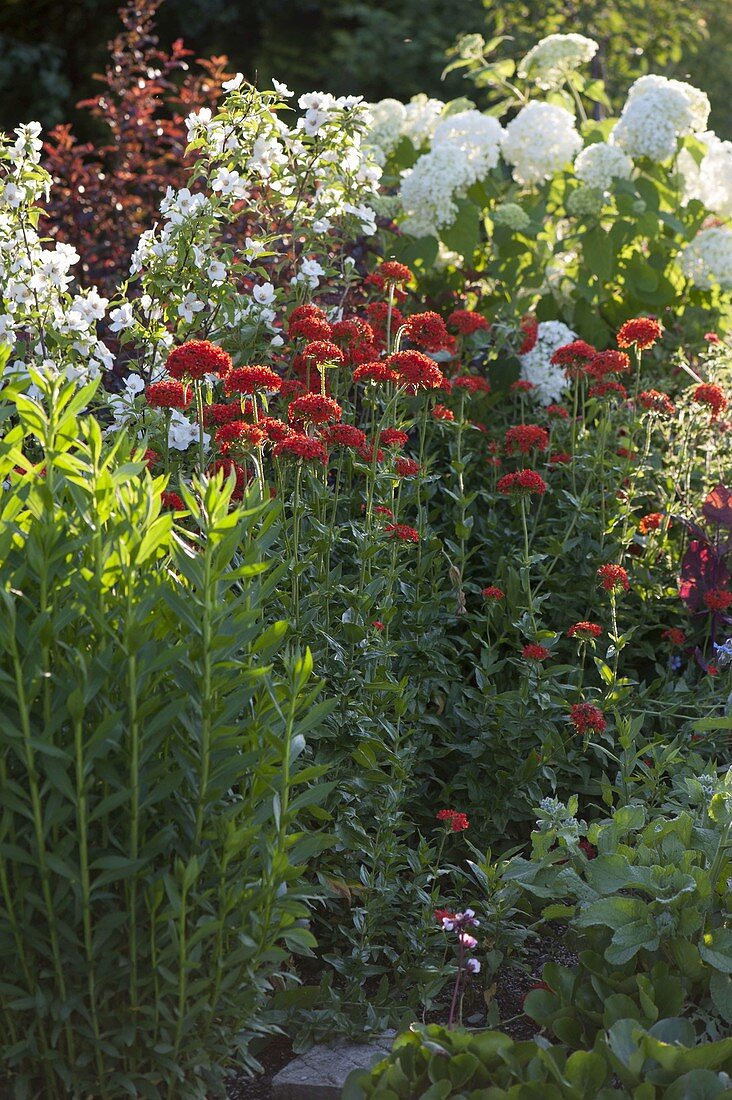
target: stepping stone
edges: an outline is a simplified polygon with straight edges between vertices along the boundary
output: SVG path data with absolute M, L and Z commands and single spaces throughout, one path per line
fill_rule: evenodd
M 368 1068 L 385 1057 L 391 1049 L 396 1032 L 391 1030 L 367 1044 L 346 1043 L 317 1045 L 285 1066 L 272 1080 L 272 1100 L 340 1100 L 344 1082 L 353 1069 Z

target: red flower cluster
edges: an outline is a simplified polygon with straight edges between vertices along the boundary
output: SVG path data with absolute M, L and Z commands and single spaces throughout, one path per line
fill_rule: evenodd
M 484 377 L 473 375 L 466 375 L 457 377 L 452 379 L 452 386 L 455 388 L 464 389 L 473 395 L 479 392 L 486 393 L 491 393 L 491 388 L 490 383 Z
M 552 364 L 564 367 L 566 378 L 580 378 L 585 376 L 588 364 L 597 355 L 597 349 L 585 341 L 580 339 L 558 348 L 553 353 L 550 360 Z
M 191 340 L 170 351 L 166 363 L 166 368 L 171 377 L 181 380 L 198 380 L 209 374 L 215 374 L 224 377 L 230 370 L 233 364 L 230 355 L 221 348 L 206 340 Z
M 404 478 L 416 477 L 421 471 L 421 466 L 417 460 L 407 457 L 401 457 L 396 460 L 395 466 L 395 470 L 398 476 Z
M 577 733 L 584 735 L 588 733 L 602 733 L 606 728 L 607 722 L 601 709 L 589 703 L 582 702 L 573 705 L 570 710 L 570 721 Z
M 444 821 L 452 832 L 459 832 L 469 829 L 469 821 L 465 813 L 448 809 L 444 809 L 437 812 L 436 819 L 439 821 Z
M 620 383 L 611 379 L 610 381 L 600 381 L 589 388 L 588 393 L 588 397 L 593 398 L 599 398 L 607 396 L 609 394 L 617 394 L 619 399 L 624 401 L 628 399 L 628 394 L 626 388 Z
M 528 393 L 536 389 L 535 384 L 527 380 L 519 379 L 510 384 L 509 391 L 514 394 L 519 393 Z
M 481 594 L 485 599 L 499 601 L 505 598 L 505 594 L 501 589 L 496 586 L 488 586 L 482 590 Z
M 380 441 L 384 446 L 395 447 L 399 448 L 406 444 L 409 438 L 408 433 L 404 431 L 394 428 L 384 428 L 380 434 Z
M 693 400 L 700 404 L 705 404 L 709 406 L 711 410 L 711 419 L 716 420 L 721 412 L 725 411 L 728 405 L 728 399 L 721 388 L 716 383 L 702 383 L 695 388 L 693 395 Z
M 301 353 L 303 360 L 310 365 L 315 364 L 319 366 L 326 363 L 337 364 L 342 364 L 346 361 L 344 354 L 337 344 L 327 340 L 317 340 L 306 344 Z
M 587 621 L 581 621 L 570 627 L 567 632 L 568 637 L 574 638 L 578 638 L 583 641 L 587 641 L 598 638 L 602 635 L 602 628 L 597 624 Z
M 186 506 L 180 495 L 173 491 L 166 490 L 161 493 L 161 507 L 167 509 L 178 511 L 186 510 Z
M 290 338 L 301 337 L 309 341 L 329 340 L 332 334 L 332 330 L 324 312 L 313 303 L 297 306 L 291 313 L 288 324 L 288 333 Z
M 639 394 L 638 398 L 639 404 L 645 409 L 660 414 L 670 416 L 675 415 L 676 410 L 668 395 L 662 392 L 654 390 L 648 390 Z
M 410 342 L 427 351 L 437 351 L 445 347 L 448 342 L 448 334 L 443 320 L 436 312 L 428 311 L 423 313 L 414 314 L 406 319 L 403 328 L 404 333 Z
M 269 367 L 260 365 L 252 365 L 234 368 L 224 379 L 224 389 L 228 396 L 236 393 L 243 394 L 251 394 L 260 390 L 272 392 L 280 390 L 282 383 L 280 376 Z
M 454 412 L 442 404 L 436 404 L 432 410 L 431 416 L 432 414 L 433 419 L 441 421 L 455 421 Z
M 611 564 L 605 564 L 598 568 L 597 573 L 601 587 L 607 591 L 616 591 L 620 589 L 628 592 L 629 586 L 629 580 L 627 571 L 621 565 Z
M 385 339 L 387 322 L 389 315 L 388 303 L 384 302 L 375 302 L 369 304 L 366 308 L 366 312 L 370 323 L 377 334 L 382 340 Z M 400 311 L 394 306 L 391 312 L 391 334 L 395 333 L 404 323 L 404 318 Z
M 328 455 L 325 447 L 321 441 L 298 432 L 293 432 L 274 446 L 273 455 L 278 458 L 292 458 L 301 460 L 318 462 L 324 464 L 328 462 Z
M 732 604 L 732 592 L 722 588 L 715 588 L 706 592 L 703 597 L 705 604 L 710 610 L 715 612 L 727 610 Z
M 646 535 L 653 531 L 658 530 L 661 526 L 664 517 L 662 513 L 649 513 L 641 518 L 639 522 L 639 529 L 642 534 Z
M 532 494 L 542 495 L 546 492 L 547 484 L 536 471 L 525 469 L 504 475 L 498 480 L 497 488 L 500 493 L 507 494 Z
M 397 285 L 404 284 L 410 281 L 412 277 L 412 271 L 405 265 L 395 261 L 386 261 L 381 263 L 374 274 L 386 285 L 390 284 Z
M 400 384 L 407 386 L 408 392 L 413 393 L 421 389 L 437 389 L 442 388 L 446 381 L 441 371 L 435 362 L 422 352 L 414 350 L 397 351 L 385 360 L 388 369 L 396 372 Z
M 567 452 L 553 452 L 548 459 L 548 465 L 551 467 L 559 465 L 566 465 L 572 461 L 572 455 Z
M 630 372 L 631 366 L 629 356 L 624 352 L 611 349 L 597 353 L 590 361 L 587 368 L 587 373 L 593 377 L 601 381 L 610 375 Z
M 448 317 L 447 324 L 461 335 L 466 336 L 470 335 L 477 331 L 490 329 L 490 324 L 484 316 L 476 312 L 462 309 L 454 310 Z
M 284 422 L 277 418 L 268 416 L 261 416 L 258 421 L 258 425 L 265 433 L 269 441 L 276 443 L 281 441 L 290 435 L 291 429 Z
M 396 371 L 389 367 L 385 362 L 377 361 L 365 363 L 357 367 L 353 372 L 353 381 L 357 383 L 370 381 L 379 384 L 394 382 L 395 383 L 399 381 L 399 377 Z
M 538 337 L 538 321 L 534 315 L 528 314 L 521 319 L 520 324 L 520 331 L 524 334 L 524 338 L 519 348 L 519 355 L 523 355 L 528 353 L 535 347 Z
M 665 640 L 669 641 L 672 645 L 679 646 L 683 645 L 686 640 L 686 635 L 682 629 L 671 627 L 663 629 L 661 636 Z
M 220 446 L 223 454 L 228 454 L 230 450 L 248 450 L 262 447 L 266 439 L 265 433 L 257 424 L 250 424 L 241 420 L 237 420 L 220 426 L 215 433 L 215 440 Z
M 144 392 L 148 404 L 152 407 L 175 409 L 186 409 L 191 403 L 192 395 L 189 388 L 184 386 L 181 382 L 174 380 L 165 380 L 150 384 Z
M 342 408 L 334 399 L 315 393 L 307 393 L 294 399 L 288 407 L 288 418 L 291 422 L 300 419 L 315 424 L 321 424 L 340 421 L 342 417 Z
M 645 350 L 653 346 L 663 333 L 663 329 L 660 323 L 653 318 L 643 317 L 627 321 L 621 327 L 617 335 L 617 343 L 620 348 L 634 346 L 639 350 Z
M 331 339 L 346 352 L 350 364 L 355 365 L 376 359 L 379 353 L 375 333 L 369 323 L 357 317 L 336 322 L 332 326 Z
M 505 434 L 505 446 L 508 454 L 513 454 L 516 449 L 522 454 L 527 454 L 534 450 L 543 452 L 547 450 L 549 443 L 549 435 L 545 429 L 537 425 L 530 425 L 520 424 L 508 429 Z
M 569 418 L 569 412 L 565 407 L 557 404 L 550 404 L 545 411 L 548 416 L 553 419 L 568 420 Z
M 403 524 L 387 524 L 385 530 L 391 537 L 400 541 L 415 543 L 420 542 L 420 537 L 418 531 L 413 527 Z
M 367 442 L 367 438 L 364 432 L 355 426 L 343 424 L 334 424 L 324 430 L 323 434 L 323 438 L 329 445 L 340 446 L 356 449 L 365 446 Z
M 524 646 L 522 650 L 522 657 L 527 660 L 542 661 L 550 656 L 550 651 L 545 647 L 539 644 L 529 643 Z
M 241 420 L 243 416 L 250 416 L 252 412 L 251 402 L 247 400 L 243 411 L 240 404 L 215 402 L 204 406 L 203 416 L 205 426 L 226 424 L 236 420 Z

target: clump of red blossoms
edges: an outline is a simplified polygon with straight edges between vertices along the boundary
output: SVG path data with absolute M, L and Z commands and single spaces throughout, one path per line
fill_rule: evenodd
M 329 445 L 338 446 L 355 449 L 365 446 L 367 442 L 367 438 L 364 432 L 355 426 L 342 424 L 335 424 L 330 426 L 323 431 L 323 438 Z
M 729 403 L 727 397 L 721 387 L 714 383 L 702 383 L 695 388 L 693 394 L 693 398 L 695 402 L 709 406 L 711 410 L 711 418 L 713 421 L 717 419 L 720 413 L 725 411 Z
M 460 832 L 469 829 L 469 820 L 465 813 L 449 809 L 439 810 L 436 816 L 436 820 L 445 822 L 450 831 L 455 832 Z
M 279 394 L 281 398 L 289 399 L 307 392 L 306 386 L 298 379 L 284 379 L 281 383 Z
M 145 397 L 148 404 L 152 407 L 175 409 L 186 409 L 191 403 L 192 395 L 189 388 L 184 386 L 181 382 L 174 380 L 163 380 L 152 384 L 145 388 Z
M 382 515 L 394 519 L 394 513 L 391 508 L 383 505 L 377 505 L 374 510 L 375 515 Z M 362 505 L 362 509 L 365 509 L 365 505 L 366 504 Z
M 611 379 L 610 381 L 600 381 L 590 387 L 588 391 L 588 397 L 593 398 L 600 398 L 608 396 L 610 394 L 616 394 L 619 400 L 624 401 L 628 399 L 628 394 L 626 388 L 620 383 Z
M 505 594 L 498 586 L 488 586 L 480 592 L 484 599 L 498 601 L 505 599 Z
M 498 481 L 497 488 L 500 493 L 507 494 L 533 494 L 542 495 L 546 492 L 547 484 L 537 472 L 529 469 L 525 469 L 504 475 Z
M 611 375 L 625 373 L 631 370 L 630 357 L 624 352 L 611 349 L 599 352 L 588 362 L 587 373 L 598 380 L 602 380 Z
M 427 351 L 437 351 L 443 349 L 448 341 L 448 334 L 443 319 L 436 313 L 432 311 L 428 311 L 412 315 L 405 320 L 403 327 L 403 332 L 410 342 Z
M 543 452 L 547 450 L 549 443 L 549 435 L 545 428 L 537 425 L 520 424 L 508 429 L 505 434 L 505 446 L 508 454 L 512 454 L 516 449 L 522 454 L 527 454 L 534 450 Z
M 451 410 L 442 404 L 436 404 L 432 410 L 431 416 L 432 414 L 433 419 L 441 421 L 447 421 L 451 422 L 455 420 L 455 416 L 452 410 Z
M 215 402 L 209 405 L 204 405 L 203 416 L 205 426 L 226 424 L 236 420 L 241 420 L 243 416 L 250 416 L 252 412 L 252 406 L 250 401 L 246 401 L 244 411 L 239 403 L 227 403 Z
M 259 416 L 258 425 L 265 433 L 269 441 L 275 443 L 279 442 L 288 437 L 291 431 L 290 427 L 278 418 L 267 416 Z
M 372 625 L 377 631 L 381 632 L 385 630 L 385 625 L 382 621 L 378 620 L 374 620 Z
M 315 393 L 308 393 L 293 399 L 288 408 L 288 418 L 291 422 L 300 419 L 315 424 L 338 422 L 342 419 L 342 408 L 334 399 Z
M 288 323 L 288 333 L 290 338 L 301 337 L 309 341 L 329 340 L 332 334 L 332 330 L 324 312 L 318 307 L 313 304 L 305 304 L 295 308 L 291 313 Z
M 539 644 L 533 643 L 529 643 L 524 646 L 522 650 L 522 657 L 527 660 L 542 661 L 550 656 L 550 651 L 545 647 Z
M 519 379 L 510 384 L 509 391 L 513 394 L 529 393 L 535 389 L 535 384 L 527 380 Z
M 556 404 L 548 405 L 545 410 L 546 414 L 552 419 L 569 420 L 569 412 L 564 406 Z
M 676 410 L 668 395 L 662 392 L 654 390 L 648 390 L 639 394 L 638 399 L 639 404 L 645 409 L 649 411 L 664 415 L 671 416 L 675 415 Z
M 453 388 L 464 389 L 471 394 L 482 393 L 491 393 L 491 388 L 490 383 L 484 377 L 473 375 L 464 375 L 452 379 L 452 384 Z
M 615 564 L 604 564 L 597 570 L 600 586 L 607 591 L 616 591 L 621 590 L 628 591 L 629 587 L 629 580 L 627 571 L 622 566 Z
M 364 320 L 357 318 L 352 318 L 336 322 L 332 325 L 331 340 L 345 351 L 349 362 L 352 366 L 376 359 L 379 353 L 376 341 L 376 336 L 371 326 Z
M 719 335 L 713 332 L 706 332 L 703 337 L 706 342 L 712 345 L 717 345 L 721 343 Z
M 454 310 L 448 317 L 447 324 L 462 336 L 467 336 L 472 334 L 477 331 L 490 329 L 490 324 L 484 316 L 476 312 L 463 309 Z
M 224 379 L 224 389 L 228 396 L 236 393 L 243 394 L 250 394 L 260 391 L 276 392 L 281 388 L 282 380 L 279 375 L 270 368 L 262 365 L 249 365 L 232 369 Z
M 538 337 L 538 321 L 534 315 L 528 314 L 521 319 L 519 327 L 524 336 L 524 338 L 519 348 L 519 355 L 523 355 L 528 353 L 535 347 Z
M 162 508 L 179 511 L 186 510 L 186 506 L 180 495 L 173 491 L 166 490 L 161 493 L 161 504 Z
M 198 380 L 209 374 L 215 374 L 224 377 L 232 367 L 231 356 L 221 348 L 207 340 L 191 340 L 170 351 L 166 361 L 166 368 L 171 377 L 181 380 Z
M 372 382 L 378 384 L 393 383 L 399 382 L 399 376 L 395 370 L 390 367 L 384 362 L 378 361 L 364 363 L 358 366 L 353 372 L 353 382 Z
M 369 321 L 378 337 L 384 340 L 386 336 L 386 330 L 387 324 L 390 318 L 391 324 L 390 330 L 393 335 L 404 323 L 404 318 L 400 311 L 394 306 L 389 316 L 389 310 L 388 303 L 384 302 L 375 302 L 367 305 L 366 310 Z
M 567 452 L 553 452 L 549 457 L 547 461 L 548 466 L 552 467 L 571 463 L 572 459 L 572 455 Z
M 386 285 L 390 284 L 397 285 L 405 284 L 411 280 L 412 276 L 411 270 L 405 265 L 396 261 L 386 261 L 381 263 L 374 273 Z
M 568 637 L 574 638 L 578 638 L 583 641 L 587 641 L 598 638 L 602 635 L 602 628 L 598 624 L 587 621 L 580 621 L 569 628 L 567 632 Z
M 703 597 L 704 602 L 709 609 L 714 612 L 727 610 L 732 604 L 732 592 L 721 588 L 715 588 L 706 592 Z
M 580 338 L 556 349 L 552 355 L 550 361 L 553 365 L 563 366 L 566 378 L 580 378 L 585 376 L 588 364 L 598 352 L 596 348 Z
M 310 365 L 314 364 L 319 365 L 327 363 L 336 364 L 343 364 L 346 360 L 343 352 L 336 344 L 331 341 L 325 340 L 317 340 L 306 344 L 301 353 L 302 358 L 306 363 Z
M 650 513 L 640 518 L 639 529 L 642 534 L 646 535 L 653 531 L 660 529 L 664 518 L 663 513 Z
M 680 628 L 670 627 L 663 630 L 661 634 L 661 637 L 675 646 L 680 646 L 684 644 L 686 640 L 686 635 Z
M 413 527 L 403 524 L 389 524 L 384 528 L 390 537 L 402 541 L 414 543 L 418 543 L 420 540 L 419 532 Z
M 363 445 L 359 447 L 357 452 L 360 459 L 365 463 L 372 464 L 374 459 L 374 448 L 372 444 L 367 441 Z M 383 450 L 380 447 L 376 452 L 376 460 L 379 464 L 384 461 L 385 455 Z
M 601 709 L 589 703 L 582 702 L 573 705 L 570 710 L 570 721 L 577 733 L 584 735 L 588 733 L 602 733 L 606 728 L 607 722 Z
M 621 327 L 617 335 L 617 343 L 620 348 L 635 346 L 639 350 L 646 350 L 652 347 L 663 334 L 663 327 L 655 318 L 642 317 L 627 321 Z
M 387 368 L 396 372 L 400 384 L 405 385 L 408 391 L 413 393 L 421 389 L 438 389 L 444 386 L 446 379 L 435 362 L 422 352 L 415 350 L 403 350 L 390 355 L 385 362 Z
M 416 477 L 421 471 L 421 467 L 418 461 L 412 458 L 406 457 L 401 457 L 396 460 L 395 466 L 395 470 L 398 476 L 404 478 Z
M 160 457 L 156 451 L 152 449 L 147 449 L 144 454 L 143 458 L 145 463 L 150 470 L 153 467 Z
M 223 454 L 228 454 L 230 450 L 245 450 L 261 448 L 266 440 L 265 432 L 257 425 L 248 423 L 241 420 L 238 420 L 225 424 L 218 428 L 215 434 L 215 440 L 219 445 Z
M 399 448 L 405 445 L 408 441 L 409 437 L 407 432 L 394 428 L 384 428 L 380 434 L 380 441 L 384 446 L 395 447 Z
M 327 451 L 322 441 L 298 432 L 293 432 L 274 446 L 273 453 L 274 457 L 281 458 L 289 458 L 317 462 L 324 464 L 328 461 Z

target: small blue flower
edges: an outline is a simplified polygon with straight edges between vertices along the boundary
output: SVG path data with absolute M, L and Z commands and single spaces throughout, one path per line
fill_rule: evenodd
M 715 651 L 717 664 L 720 669 L 732 664 L 732 638 L 728 638 L 723 644 L 712 643 Z
M 674 655 L 669 658 L 669 666 L 672 671 L 678 671 L 682 668 L 683 662 L 682 657 L 678 655 Z

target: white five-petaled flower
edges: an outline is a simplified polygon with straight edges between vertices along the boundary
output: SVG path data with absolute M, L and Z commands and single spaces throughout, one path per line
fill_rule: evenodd
M 198 298 L 193 291 L 187 293 L 178 306 L 177 312 L 186 322 L 190 323 L 193 321 L 195 314 L 201 312 L 205 307 L 205 303 Z

